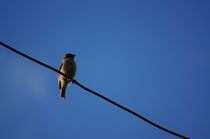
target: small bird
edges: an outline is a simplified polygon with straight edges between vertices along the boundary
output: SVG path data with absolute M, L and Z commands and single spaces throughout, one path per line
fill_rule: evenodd
M 59 71 L 63 73 L 69 77 L 69 78 L 66 77 L 60 74 L 58 76 L 58 82 L 60 93 L 61 98 L 66 98 L 66 89 L 69 84 L 70 84 L 76 73 L 76 64 L 74 60 L 75 55 L 73 54 L 68 53 L 63 56 L 62 63 L 60 66 Z

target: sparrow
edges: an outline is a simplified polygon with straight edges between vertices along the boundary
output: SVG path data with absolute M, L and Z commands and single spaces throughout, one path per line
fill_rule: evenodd
M 76 73 L 76 64 L 74 60 L 75 55 L 73 54 L 68 53 L 63 56 L 62 62 L 60 66 L 59 71 L 63 73 L 69 77 L 69 78 L 66 77 L 60 74 L 58 76 L 58 82 L 60 93 L 60 97 L 65 99 L 66 97 L 66 90 L 67 86 L 69 86 Z

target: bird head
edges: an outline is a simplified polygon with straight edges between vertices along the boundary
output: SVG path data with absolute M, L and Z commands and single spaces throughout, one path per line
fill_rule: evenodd
M 69 58 L 74 59 L 75 55 L 70 53 L 66 54 L 65 54 L 63 58 L 64 59 Z

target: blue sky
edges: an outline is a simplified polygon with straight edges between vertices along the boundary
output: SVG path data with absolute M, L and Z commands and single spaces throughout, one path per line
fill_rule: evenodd
M 47 0 L 43 1 L 21 0 L 16 1 L 8 0 L 0 0 L 1 7 L 0 12 L 0 40 L 5 42 L 22 51 L 54 67 L 58 68 L 65 53 L 75 53 L 78 68 L 76 78 L 79 82 L 133 110 L 153 121 L 167 128 L 192 138 L 206 138 L 210 136 L 209 128 L 210 124 L 210 100 L 210 66 L 209 62 L 210 56 L 210 2 L 206 0 L 182 0 L 170 1 L 142 0 L 136 1 L 132 0 L 80 1 L 59 1 Z M 1 87 L 0 94 L 0 138 L 7 139 L 28 139 L 47 138 L 54 139 L 58 138 L 65 139 L 73 138 L 82 139 L 114 139 L 118 138 L 125 139 L 172 139 L 176 138 L 146 123 L 91 94 L 73 84 L 67 89 L 67 101 L 60 99 L 57 81 L 57 74 L 17 55 L 1 47 L 0 52 L 1 75 L 0 82 Z

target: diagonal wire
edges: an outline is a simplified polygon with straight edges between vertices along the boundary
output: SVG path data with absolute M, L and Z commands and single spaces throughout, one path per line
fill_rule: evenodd
M 103 99 L 120 108 L 137 117 L 150 124 L 162 130 L 178 137 L 185 139 L 189 139 L 189 138 L 179 134 L 163 127 L 151 121 L 137 113 L 125 107 L 110 99 L 90 89 L 84 86 L 75 80 L 73 80 L 73 82 L 83 89 Z
M 102 99 L 103 99 L 120 108 L 137 117 L 138 118 L 139 118 L 151 125 L 152 125 L 168 133 L 181 138 L 186 139 L 190 139 L 187 137 L 182 135 L 165 128 L 151 121 L 137 113 L 125 107 L 110 99 L 90 89 L 79 83 L 77 80 L 73 79 L 72 78 L 72 82 L 80 87 L 85 90 L 101 98 Z M 23 53 L 15 49 L 4 43 L 0 41 L 0 45 L 20 55 L 32 61 L 49 69 L 66 77 L 69 78 L 68 76 L 51 66 L 48 65 L 38 60 Z

